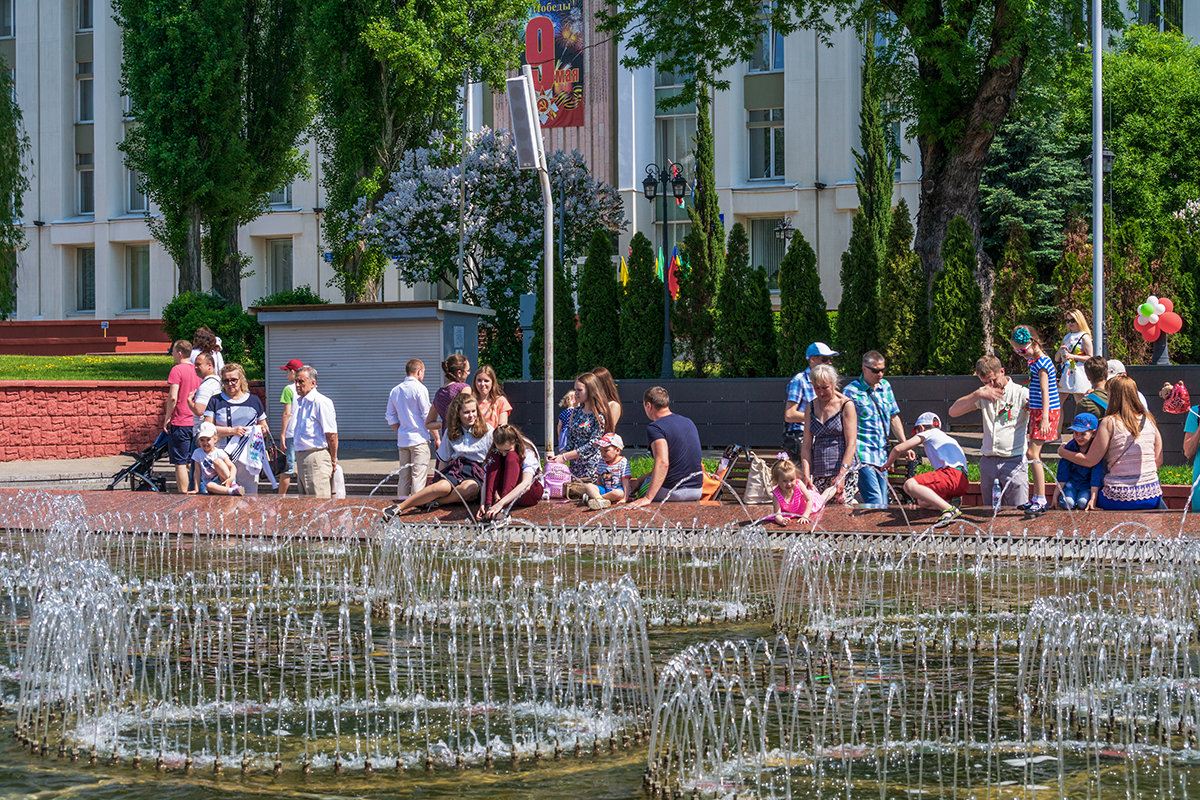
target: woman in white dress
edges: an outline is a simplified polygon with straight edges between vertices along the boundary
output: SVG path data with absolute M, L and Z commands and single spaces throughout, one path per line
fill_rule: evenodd
M 1064 320 L 1068 330 L 1054 359 L 1059 363 L 1059 392 L 1073 395 L 1076 403 L 1092 389 L 1083 367 L 1083 362 L 1093 355 L 1093 346 L 1090 330 L 1082 312 L 1076 308 L 1066 312 Z

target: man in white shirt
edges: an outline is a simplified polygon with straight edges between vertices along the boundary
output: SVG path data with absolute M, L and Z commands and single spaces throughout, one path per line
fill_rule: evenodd
M 206 410 L 211 397 L 221 392 L 221 385 L 220 380 L 215 371 L 215 362 L 211 353 L 198 353 L 194 359 L 194 366 L 197 374 L 201 380 L 200 386 L 186 397 L 194 416 L 193 439 L 197 438 L 199 429 L 203 421 Z M 189 490 L 196 489 L 205 493 L 205 488 L 191 479 L 189 483 Z
M 1000 360 L 990 354 L 979 359 L 975 366 L 976 375 L 983 384 L 979 389 L 955 401 L 949 409 L 949 417 L 961 417 L 978 408 L 983 414 L 983 437 L 980 464 L 980 488 L 985 504 L 991 500 L 994 482 L 998 480 L 1001 488 L 1001 504 L 1007 506 L 1019 506 L 1027 502 L 1029 497 L 1028 471 L 1024 457 L 1028 424 L 1029 390 L 1008 377 Z
M 406 363 L 406 379 L 390 391 L 385 417 L 387 422 L 396 434 L 399 460 L 399 471 L 397 487 L 397 500 L 404 500 L 413 493 L 424 488 L 430 459 L 429 441 L 425 423 L 431 404 L 428 389 L 423 385 L 425 367 L 421 359 L 413 358 Z
M 335 409 L 331 400 L 317 391 L 317 370 L 306 364 L 298 370 L 296 376 L 296 388 L 294 440 L 296 449 L 298 486 L 300 494 L 328 498 L 332 496 L 332 476 L 337 464 L 338 441 Z

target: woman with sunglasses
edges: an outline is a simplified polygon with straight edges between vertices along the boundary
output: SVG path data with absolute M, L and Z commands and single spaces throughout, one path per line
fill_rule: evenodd
M 1065 314 L 1064 321 L 1067 331 L 1054 359 L 1060 365 L 1059 388 L 1061 393 L 1073 395 L 1077 403 L 1092 389 L 1084 368 L 1084 363 L 1094 352 L 1089 328 L 1082 312 L 1077 309 L 1072 309 Z
M 261 427 L 264 437 L 268 432 L 267 416 L 262 402 L 248 390 L 248 383 L 242 366 L 237 363 L 228 363 L 220 370 L 222 391 L 211 398 L 205 411 L 205 420 L 214 424 L 220 440 L 218 446 L 231 456 L 237 471 L 237 482 L 247 496 L 258 494 L 258 474 L 250 472 L 243 460 L 236 455 L 250 444 L 249 435 L 255 425 Z

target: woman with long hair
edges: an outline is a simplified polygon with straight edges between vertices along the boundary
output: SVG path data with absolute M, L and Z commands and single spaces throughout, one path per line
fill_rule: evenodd
M 594 480 L 601 458 L 598 441 L 607 430 L 605 420 L 605 399 L 600 383 L 594 373 L 584 372 L 576 378 L 574 386 L 577 405 L 573 410 L 566 428 L 566 449 L 551 458 L 556 462 L 569 465 L 572 476 L 579 480 Z
M 473 392 L 479 401 L 480 413 L 488 424 L 494 428 L 498 428 L 508 423 L 513 406 L 504 393 L 502 384 L 497 377 L 493 368 L 488 365 L 481 365 L 474 379 L 473 386 Z
M 431 433 L 435 452 L 439 445 L 441 434 L 445 431 L 448 409 L 453 399 L 461 392 L 470 388 L 465 382 L 470 372 L 470 361 L 463 354 L 454 353 L 441 363 L 445 384 L 435 392 L 426 420 L 426 427 Z
M 516 426 L 505 424 L 493 431 L 492 448 L 487 462 L 484 489 L 480 507 L 480 518 L 485 519 L 504 518 L 511 506 L 524 507 L 534 506 L 542 497 L 545 488 L 540 478 L 541 466 L 536 447 Z
M 1058 456 L 1081 466 L 1090 467 L 1104 460 L 1107 468 L 1097 501 L 1098 508 L 1112 510 L 1143 510 L 1159 508 L 1162 501 L 1162 491 L 1157 472 L 1163 461 L 1162 438 L 1154 418 L 1142 405 L 1134 381 L 1126 376 L 1117 376 L 1107 382 L 1109 401 L 1108 414 L 1101 422 L 1089 449 L 1084 453 L 1068 450 L 1065 445 L 1058 448 Z
M 195 332 L 192 339 L 192 349 L 190 353 L 190 361 L 194 364 L 198 354 L 203 352 L 209 354 L 213 358 L 214 374 L 220 375 L 225 365 L 222 352 L 221 341 L 208 326 L 201 326 Z
M 613 433 L 622 415 L 622 406 L 617 386 L 610 371 L 601 365 L 592 370 L 592 374 L 597 378 L 605 400 L 605 407 L 607 411 L 605 416 L 607 431 Z
M 1062 392 L 1072 394 L 1077 403 L 1092 388 L 1084 369 L 1084 362 L 1094 353 L 1090 330 L 1082 312 L 1077 309 L 1071 309 L 1063 316 L 1067 332 L 1055 356 L 1060 368 L 1059 388 Z
M 468 503 L 478 497 L 485 478 L 485 463 L 492 444 L 493 432 L 479 413 L 477 399 L 468 392 L 459 392 L 451 402 L 447 410 L 448 425 L 437 451 L 439 464 L 445 464 L 440 478 L 412 494 L 397 506 L 393 506 L 384 512 L 387 518 L 406 513 L 418 506 L 434 503 Z

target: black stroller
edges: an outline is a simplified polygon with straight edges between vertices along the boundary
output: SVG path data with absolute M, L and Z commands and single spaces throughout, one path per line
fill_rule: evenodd
M 124 451 L 120 455 L 132 457 L 135 462 L 114 475 L 112 481 L 106 488 L 111 491 L 123 480 L 128 479 L 129 489 L 135 491 L 166 492 L 166 478 L 153 472 L 155 462 L 166 454 L 168 446 L 168 434 L 164 431 L 160 431 L 153 444 L 139 453 Z

